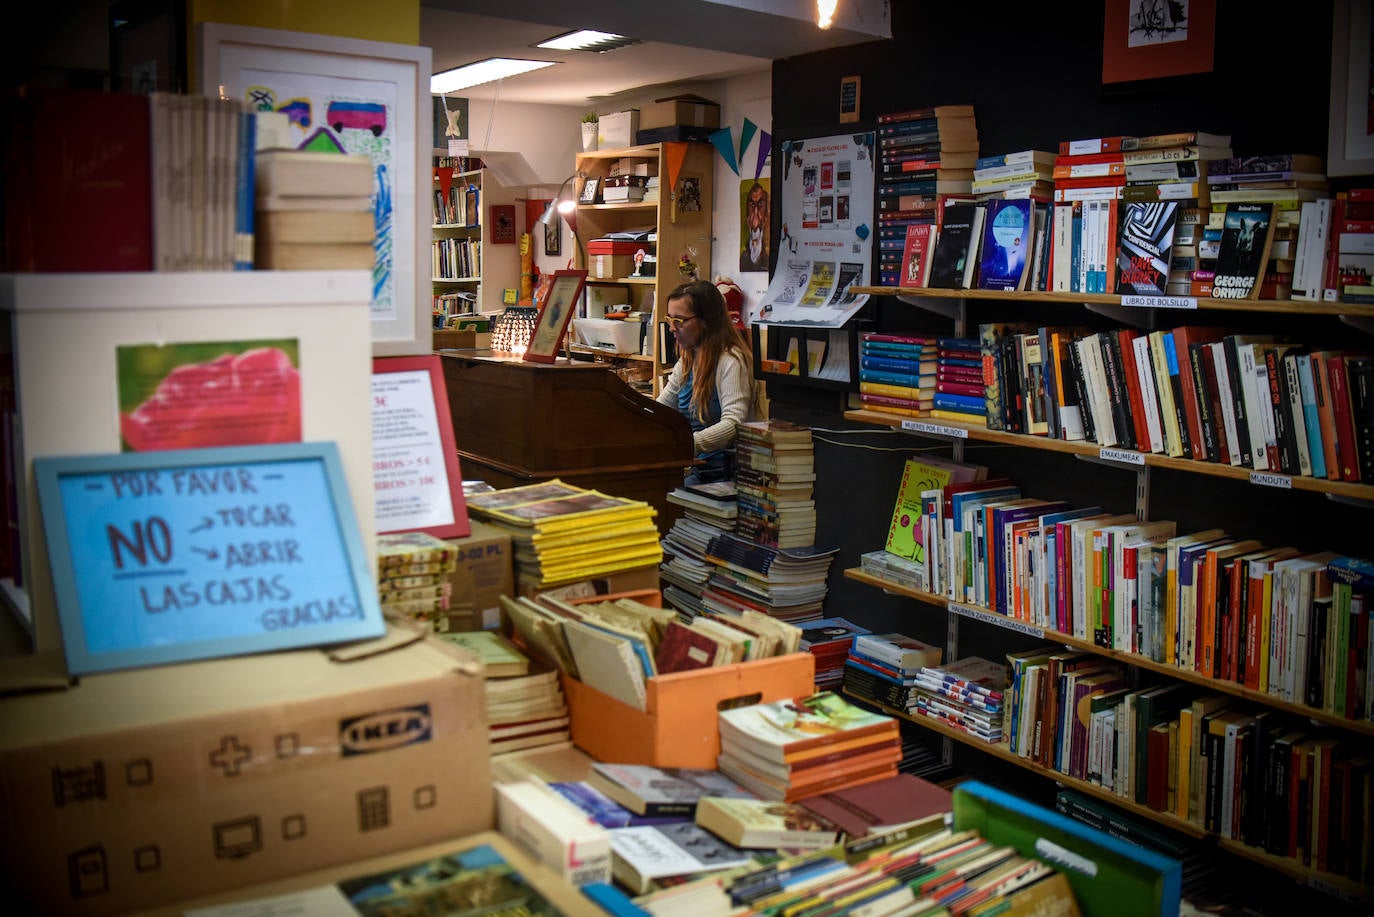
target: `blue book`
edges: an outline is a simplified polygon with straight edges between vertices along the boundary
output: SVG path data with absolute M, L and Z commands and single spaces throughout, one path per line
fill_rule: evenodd
M 1299 354 L 1296 358 L 1302 409 L 1311 458 L 1312 473 L 1314 477 L 1319 479 L 1328 477 L 1320 423 L 1317 407 L 1317 393 L 1310 354 Z
M 993 199 L 988 201 L 988 210 L 979 267 L 979 288 L 995 290 L 1015 290 L 1020 289 L 1027 265 L 1033 224 L 1032 203 L 1029 199 Z
M 1070 292 L 1086 292 L 1080 279 L 1083 257 L 1082 234 L 1083 220 L 1082 201 L 1074 201 L 1071 206 L 1072 210 L 1070 276 Z
M 912 373 L 898 373 L 887 371 L 867 369 L 860 367 L 860 381 L 865 381 L 916 388 L 921 388 L 924 381 L 934 381 L 934 373 L 928 376 Z
M 861 368 L 900 373 L 921 375 L 924 368 L 923 362 L 918 359 L 904 359 L 892 357 L 885 357 L 865 354 L 861 358 Z M 935 362 L 932 358 L 924 362 L 929 365 L 932 376 L 935 368 Z
M 951 394 L 942 392 L 936 394 L 933 405 L 937 408 L 969 412 L 984 413 L 986 409 L 986 403 L 984 398 L 976 396 Z
M 254 266 L 255 192 L 256 113 L 246 110 L 239 113 L 238 121 L 238 141 L 236 153 L 235 174 L 234 270 L 252 270 Z
M 652 917 L 651 913 L 636 905 L 633 900 L 616 886 L 606 883 L 588 883 L 580 887 L 583 894 L 608 914 L 618 917 Z

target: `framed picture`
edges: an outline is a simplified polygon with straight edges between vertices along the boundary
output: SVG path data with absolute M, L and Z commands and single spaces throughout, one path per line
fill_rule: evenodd
M 336 443 L 320 442 L 37 458 L 34 467 L 68 669 L 75 675 L 372 638 L 385 632 L 378 597 Z
M 592 204 L 596 203 L 599 189 L 600 179 L 595 177 L 586 178 L 582 187 L 579 202 L 585 204 Z
M 853 123 L 859 120 L 859 111 L 861 76 L 855 75 L 841 78 L 840 89 L 839 123 Z
M 1371 69 L 1371 40 L 1374 36 L 1374 20 L 1368 3 L 1337 0 L 1334 5 L 1331 88 L 1327 174 L 1331 176 L 1361 175 L 1374 173 L 1374 73 Z
M 555 212 L 544 225 L 544 255 L 549 256 L 561 256 L 562 224 L 562 217 Z
M 429 90 L 431 55 L 430 48 L 208 22 L 197 26 L 200 88 L 222 86 L 231 97 L 243 99 L 261 111 L 288 107 L 297 114 L 290 129 L 302 148 L 335 150 L 369 156 L 373 165 L 376 237 L 371 306 L 373 353 L 376 357 L 431 353 L 430 285 L 419 281 L 428 276 L 431 173 L 430 152 L 432 105 Z
M 1213 68 L 1216 0 L 1105 0 L 1102 83 L 1109 84 L 1211 72 Z
M 587 275 L 586 270 L 561 270 L 555 272 L 539 311 L 534 332 L 523 357 L 524 361 L 551 363 L 555 362 L 557 354 L 583 289 Z
M 372 426 L 375 526 L 378 534 L 403 531 L 423 531 L 441 538 L 465 537 L 471 534 L 446 387 L 438 355 L 374 359 L 372 381 Z
M 507 244 L 516 242 L 515 209 L 514 204 L 496 204 L 489 208 L 491 231 L 491 242 L 498 244 Z

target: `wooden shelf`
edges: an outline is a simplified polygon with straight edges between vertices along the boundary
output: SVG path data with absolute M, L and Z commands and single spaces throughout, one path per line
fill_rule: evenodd
M 432 229 L 436 231 L 457 230 L 467 230 L 480 231 L 482 225 L 478 224 L 459 224 L 437 223 L 432 225 Z
M 622 277 L 620 278 L 607 278 L 595 279 L 589 278 L 585 283 L 592 284 L 629 284 L 652 285 L 656 283 L 657 278 L 653 277 Z
M 1007 742 L 989 743 L 937 720 L 888 706 L 844 689 L 845 694 L 888 715 L 904 720 L 976 749 L 1062 785 L 1103 800 L 1126 811 L 1197 839 L 1211 840 L 1226 850 L 1313 885 L 1325 886 L 1348 898 L 1359 900 L 1374 899 L 1374 889 L 1343 876 L 1318 872 L 1294 859 L 1277 856 L 1238 841 L 1223 838 L 1175 815 L 1155 810 L 1118 795 L 1114 792 L 1091 782 L 1070 776 L 1013 753 Z
M 851 289 L 856 293 L 896 296 L 914 302 L 924 299 L 1000 300 L 1027 303 L 1057 303 L 1069 305 L 1091 304 L 1121 306 L 1123 297 L 1115 294 L 1103 294 L 915 288 L 907 287 L 859 286 Z M 1166 297 L 1174 299 L 1194 299 L 1198 310 L 1223 311 L 1268 312 L 1288 314 L 1374 317 L 1374 305 L 1286 300 L 1216 300 L 1204 297 Z
M 578 210 L 585 210 L 627 211 L 632 210 L 657 211 L 659 201 L 623 202 L 591 204 L 578 204 Z
M 618 159 L 628 157 L 651 158 L 657 158 L 661 147 L 657 144 L 651 144 L 615 149 L 606 149 L 578 152 L 577 157 L 582 160 L 589 159 Z
M 1374 485 L 1264 472 L 1215 463 L 1197 461 L 1110 447 L 1079 441 L 1071 442 L 1043 437 L 989 430 L 979 425 L 962 423 L 941 418 L 914 418 L 868 410 L 845 411 L 846 420 L 891 427 L 939 437 L 939 428 L 950 428 L 950 437 L 1080 455 L 1113 462 L 1128 470 L 1142 465 L 1249 482 L 1258 486 L 1274 486 L 1334 495 L 1357 500 L 1374 501 Z M 1139 462 L 1116 461 L 1110 458 L 1111 453 L 1143 459 Z
M 653 357 L 641 354 L 631 353 L 621 353 L 580 343 L 569 343 L 570 349 L 575 352 L 593 354 L 612 358 L 636 361 L 653 362 Z
M 473 283 L 482 281 L 480 276 L 473 277 L 453 278 L 432 277 L 432 283 Z
M 1023 633 L 1118 661 L 1124 665 L 1156 672 L 1178 680 L 1184 681 L 1307 718 L 1336 726 L 1353 733 L 1374 737 L 1374 722 L 1353 720 L 1332 712 L 1282 700 L 1266 693 L 1236 683 L 1214 678 L 1153 660 L 1135 653 L 1105 648 L 1072 635 L 1006 617 L 993 610 L 951 601 L 944 596 L 913 589 L 878 577 L 856 568 L 843 570 L 844 577 L 952 611 L 992 625 Z

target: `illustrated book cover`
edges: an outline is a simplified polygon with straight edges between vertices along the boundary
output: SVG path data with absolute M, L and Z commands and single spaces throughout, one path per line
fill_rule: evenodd
M 740 799 L 708 796 L 700 799 L 695 816 L 695 823 L 735 847 L 777 850 L 821 849 L 833 846 L 840 840 L 840 831 L 834 823 L 797 803 L 758 799 Z
M 907 229 L 902 258 L 902 269 L 898 286 L 911 287 L 925 287 L 928 283 L 936 238 L 936 227 L 932 223 L 909 225 Z
M 981 208 L 972 203 L 955 203 L 946 208 L 934 250 L 932 263 L 927 286 L 934 288 L 956 289 L 963 287 L 967 261 L 972 256 L 976 256 L 976 249 L 971 251 L 976 216 L 981 213 Z
M 870 712 L 852 704 L 832 692 L 821 692 L 807 697 L 761 704 L 721 711 L 719 717 L 723 748 L 734 743 L 772 761 L 786 762 L 789 755 L 814 747 L 861 736 L 870 736 L 876 744 L 898 733 L 897 720 L 884 715 Z
M 1212 297 L 1220 299 L 1242 299 L 1254 296 L 1264 275 L 1276 224 L 1273 202 L 1232 202 L 1227 204 L 1218 254 Z
M 749 799 L 753 795 L 728 778 L 714 770 L 683 768 L 661 768 L 650 765 L 634 765 L 594 762 L 586 782 L 636 814 L 658 817 L 675 815 L 689 818 L 694 814 L 699 798 L 709 795 Z
M 995 199 L 987 201 L 986 225 L 983 237 L 978 273 L 978 285 L 980 289 L 999 290 L 1019 290 L 1024 288 L 1033 226 L 1032 200 L 1024 199 Z
M 1117 292 L 1123 295 L 1164 295 L 1169 272 L 1178 207 L 1177 201 L 1125 203 L 1120 231 L 1117 264 Z

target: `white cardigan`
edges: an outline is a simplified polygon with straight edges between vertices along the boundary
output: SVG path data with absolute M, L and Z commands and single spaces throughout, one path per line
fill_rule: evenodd
M 748 372 L 745 364 L 733 350 L 727 350 L 718 361 L 715 374 L 716 390 L 721 407 L 721 420 L 694 433 L 694 447 L 697 455 L 734 446 L 737 424 L 753 419 L 754 399 L 753 381 Z M 678 405 L 678 394 L 686 374 L 684 362 L 679 359 L 655 401 L 676 409 Z

